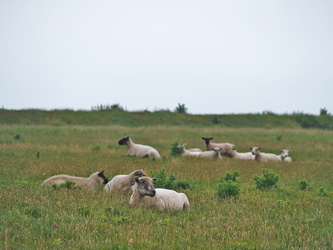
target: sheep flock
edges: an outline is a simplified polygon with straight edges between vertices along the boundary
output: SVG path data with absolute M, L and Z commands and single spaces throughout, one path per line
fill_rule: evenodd
M 131 194 L 129 201 L 130 206 L 141 206 L 150 208 L 161 211 L 183 210 L 190 211 L 190 203 L 186 194 L 167 189 L 157 188 L 153 185 L 158 179 L 153 177 L 149 177 L 143 170 L 136 170 L 128 174 L 120 174 L 115 176 L 109 181 L 104 174 L 104 171 L 92 173 L 88 178 L 72 176 L 64 174 L 55 175 L 46 179 L 41 186 L 51 186 L 64 184 L 68 181 L 74 182 L 76 186 L 89 191 L 97 191 L 102 184 L 106 184 L 104 188 L 104 192 L 113 196 L 120 194 Z M 221 161 L 225 157 L 236 160 L 260 162 L 292 162 L 292 158 L 289 155 L 292 151 L 288 149 L 281 149 L 279 155 L 271 153 L 266 153 L 262 152 L 260 147 L 251 147 L 249 152 L 237 152 L 235 145 L 227 142 L 221 143 L 212 143 L 213 137 L 202 137 L 205 147 L 203 151 L 199 148 L 185 149 L 186 143 L 178 146 L 182 148 L 182 157 L 190 157 Z M 133 143 L 135 142 L 128 136 L 119 140 L 117 144 L 127 146 L 127 156 L 134 157 L 160 159 L 161 157 L 158 151 L 151 146 Z

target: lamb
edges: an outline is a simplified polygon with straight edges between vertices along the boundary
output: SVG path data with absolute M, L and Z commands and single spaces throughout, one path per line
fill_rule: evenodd
M 90 191 L 93 190 L 97 190 L 102 183 L 105 184 L 109 181 L 108 180 L 104 175 L 104 169 L 103 171 L 94 173 L 92 174 L 87 178 L 82 177 L 78 177 L 62 174 L 53 176 L 45 180 L 42 184 L 44 186 L 51 186 L 55 184 L 58 185 L 65 183 L 66 181 L 70 181 L 75 182 L 75 186 L 84 188 L 85 189 Z
M 232 157 L 233 151 L 233 144 L 229 143 L 214 143 L 210 142 L 213 138 L 202 137 L 202 138 L 205 142 L 206 150 L 209 151 L 213 150 L 213 148 L 221 148 L 221 154 L 222 156 L 226 156 L 230 158 Z
M 145 174 L 143 170 L 137 170 L 127 175 L 117 175 L 112 178 L 111 181 L 108 182 L 104 188 L 104 190 L 106 193 L 117 192 L 123 193 L 127 193 L 132 190 L 131 187 L 135 184 L 134 177 L 136 176 L 138 177 L 147 176 L 149 175 Z
M 281 159 L 275 154 L 270 153 L 266 153 L 260 152 L 260 147 L 251 147 L 252 153 L 254 156 L 254 160 L 260 162 L 276 161 L 277 162 L 281 161 Z
M 132 206 L 136 205 L 143 206 L 155 209 L 161 211 L 166 211 L 170 212 L 176 210 L 185 210 L 190 211 L 190 205 L 189 201 L 187 197 L 184 193 L 179 193 L 175 191 L 167 189 L 159 188 L 154 189 L 153 183 L 159 180 L 156 178 L 144 177 L 140 177 L 134 176 L 135 185 L 133 187 L 133 193 L 130 199 L 129 204 Z
M 282 149 L 281 152 L 281 154 L 277 156 L 282 160 L 280 161 L 287 162 L 292 162 L 292 158 L 290 156 L 289 158 L 289 153 L 293 152 L 292 151 L 287 149 Z
M 235 159 L 246 160 L 254 160 L 254 154 L 253 156 L 252 152 L 240 153 L 236 151 L 236 147 L 237 146 L 233 145 L 233 151 L 231 155 L 231 158 Z
M 179 146 L 183 148 L 184 152 L 183 151 L 182 156 L 188 157 L 186 156 L 194 157 L 198 157 L 198 156 L 202 151 L 202 150 L 198 148 L 188 149 L 185 148 L 186 144 L 187 143 L 180 145 Z
M 117 143 L 120 145 L 126 145 L 128 148 L 127 155 L 129 156 L 145 158 L 145 157 L 152 158 L 160 159 L 161 158 L 160 155 L 157 150 L 150 146 L 145 145 L 137 144 L 134 143 L 129 136 L 123 138 Z

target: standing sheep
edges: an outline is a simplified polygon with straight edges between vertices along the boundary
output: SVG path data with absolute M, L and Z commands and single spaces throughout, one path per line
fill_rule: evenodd
M 104 175 L 104 169 L 103 171 L 94 173 L 89 176 L 88 178 L 71 176 L 69 175 L 64 175 L 64 174 L 53 176 L 45 180 L 42 184 L 44 186 L 51 186 L 55 184 L 58 185 L 65 183 L 66 181 L 70 181 L 75 182 L 75 186 L 81 187 L 87 190 L 97 190 L 98 188 L 102 183 L 105 184 L 109 181 L 108 180 Z
M 277 156 L 282 160 L 280 161 L 287 162 L 292 162 L 292 158 L 290 156 L 289 158 L 289 153 L 293 152 L 292 151 L 287 149 L 283 149 L 279 152 L 281 152 L 281 154 Z
M 121 192 L 125 193 L 130 191 L 132 190 L 131 188 L 135 183 L 134 178 L 135 176 L 139 177 L 146 176 L 149 176 L 145 174 L 143 170 L 137 170 L 127 175 L 117 175 L 112 178 L 110 182 L 108 182 L 104 188 L 104 190 L 106 193 L 117 192 Z
M 152 158 L 160 159 L 161 158 L 160 155 L 157 150 L 152 147 L 147 145 L 136 144 L 131 140 L 132 139 L 128 136 L 123 138 L 117 143 L 120 145 L 126 145 L 128 149 L 127 154 L 129 156 L 145 158 L 145 157 Z
M 205 142 L 206 150 L 209 151 L 213 150 L 213 148 L 221 148 L 221 154 L 222 156 L 226 156 L 231 158 L 232 157 L 233 149 L 233 144 L 229 143 L 215 143 L 209 142 L 214 138 L 210 137 L 212 138 L 204 137 L 202 137 L 202 138 Z
M 153 183 L 159 180 L 157 178 L 143 177 L 134 177 L 135 184 L 133 187 L 133 193 L 130 199 L 129 204 L 133 206 L 133 205 L 144 206 L 155 209 L 161 211 L 185 210 L 190 211 L 190 205 L 189 201 L 187 197 L 184 193 L 178 193 L 172 190 L 160 188 L 154 188 Z
M 281 161 L 281 159 L 275 154 L 270 153 L 266 153 L 260 152 L 260 147 L 251 147 L 252 153 L 254 156 L 254 160 L 260 162 L 276 161 L 277 162 Z

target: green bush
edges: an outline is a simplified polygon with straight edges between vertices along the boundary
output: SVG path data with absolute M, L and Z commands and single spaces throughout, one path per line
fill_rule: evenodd
M 236 171 L 232 172 L 234 173 L 226 173 L 226 176 L 221 178 L 218 184 L 217 191 L 217 195 L 220 199 L 224 199 L 228 198 L 235 197 L 239 196 L 240 192 L 240 184 L 238 180 L 236 180 L 236 177 L 240 176 L 238 172 Z
M 175 109 L 175 112 L 178 113 L 185 113 L 183 114 L 187 113 L 187 109 L 185 105 L 186 104 L 182 104 L 178 103 L 178 105 Z
M 309 183 L 308 185 L 307 181 L 303 180 L 300 180 L 298 184 L 301 191 L 302 189 L 303 191 L 307 189 L 309 187 Z
M 150 170 L 150 176 L 155 177 L 156 177 L 159 179 L 155 184 L 154 182 L 154 187 L 157 188 L 176 189 L 181 189 L 179 188 L 185 189 L 190 188 L 190 184 L 188 182 L 184 181 L 174 182 L 177 180 L 176 179 L 175 175 L 171 173 L 168 178 L 165 168 L 163 168 L 157 172 Z
M 253 178 L 255 182 L 257 189 L 260 189 L 277 188 L 277 184 L 279 177 L 278 175 L 274 173 L 274 171 L 266 169 L 262 169 L 263 176 L 260 177 L 256 175 Z
M 91 148 L 92 152 L 100 152 L 101 150 L 101 146 L 97 144 L 95 146 L 94 144 Z
M 184 151 L 184 145 L 178 143 L 178 141 L 174 141 L 176 142 L 171 143 L 171 153 L 170 151 L 171 156 L 173 156 L 177 157 L 182 155 Z

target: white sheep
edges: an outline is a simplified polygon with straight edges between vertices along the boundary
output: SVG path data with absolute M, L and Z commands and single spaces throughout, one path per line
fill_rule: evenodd
M 246 160 L 254 160 L 254 154 L 253 156 L 252 152 L 247 152 L 243 153 L 237 152 L 236 147 L 237 146 L 233 145 L 233 151 L 231 155 L 231 158 L 235 159 Z
M 117 143 L 120 145 L 126 145 L 128 148 L 127 154 L 128 156 L 139 157 L 143 158 L 146 157 L 150 158 L 154 158 L 158 159 L 161 158 L 160 155 L 156 149 L 152 147 L 147 145 L 136 144 L 131 140 L 132 139 L 128 136 L 123 138 Z
M 270 153 L 266 153 L 260 152 L 260 147 L 251 147 L 252 153 L 254 156 L 254 160 L 260 162 L 276 161 L 277 162 L 281 161 L 281 160 L 276 154 Z
M 220 148 L 222 149 L 220 153 L 222 156 L 226 156 L 231 158 L 232 157 L 233 149 L 233 144 L 229 143 L 215 143 L 209 142 L 214 138 L 210 137 L 211 138 L 206 137 L 202 137 L 202 138 L 205 142 L 205 146 L 207 151 L 212 151 L 214 147 L 215 148 Z
M 199 152 L 198 157 L 201 158 L 208 158 L 218 160 L 222 160 L 221 151 L 222 149 L 218 147 L 214 148 L 213 147 L 212 151 L 207 151 Z
M 292 151 L 287 149 L 283 149 L 279 152 L 281 152 L 281 154 L 277 156 L 282 160 L 280 161 L 287 162 L 292 162 L 292 159 L 289 155 L 289 153 L 293 152 Z
M 75 186 L 85 188 L 83 189 L 90 190 L 97 190 L 102 183 L 105 184 L 109 181 L 108 180 L 104 175 L 104 169 L 103 171 L 94 173 L 89 176 L 88 178 L 72 176 L 63 174 L 50 177 L 43 182 L 42 185 L 45 186 L 51 186 L 55 184 L 58 185 L 63 184 L 67 181 L 70 181 L 75 182 Z
M 190 205 L 189 201 L 187 197 L 184 193 L 179 193 L 175 191 L 167 189 L 159 188 L 154 189 L 153 182 L 159 181 L 157 178 L 143 177 L 134 177 L 135 184 L 133 187 L 133 193 L 130 199 L 129 204 L 133 206 L 135 205 L 139 206 L 143 206 L 155 209 L 160 211 L 164 211 L 164 210 L 169 212 L 175 210 L 185 210 L 190 211 Z
M 187 149 L 185 148 L 186 144 L 187 143 L 180 145 L 178 146 L 181 147 L 182 147 L 184 151 L 182 154 L 182 156 L 188 157 L 186 156 L 194 157 L 198 157 L 198 156 L 202 150 L 198 148 Z
M 136 176 L 138 177 L 147 176 L 149 175 L 145 174 L 143 170 L 137 170 L 127 175 L 117 175 L 112 178 L 106 185 L 104 188 L 104 190 L 106 193 L 117 192 L 125 193 L 130 191 L 132 190 L 131 187 L 135 184 L 134 177 Z

